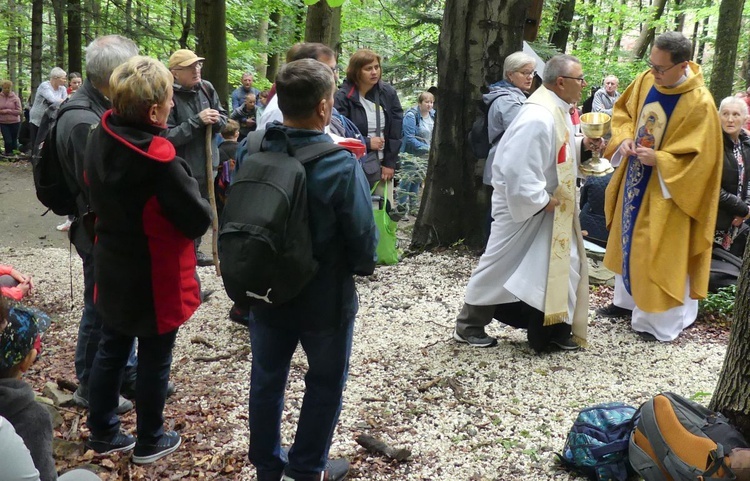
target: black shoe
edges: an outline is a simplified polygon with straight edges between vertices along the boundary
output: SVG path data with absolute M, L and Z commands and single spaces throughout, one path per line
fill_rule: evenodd
M 550 340 L 550 344 L 554 345 L 563 350 L 570 351 L 577 350 L 581 347 L 573 340 L 572 336 L 566 336 L 568 337 L 554 338 Z
M 497 345 L 497 339 L 488 335 L 483 332 L 479 335 L 473 335 L 463 336 L 454 329 L 453 338 L 459 342 L 468 344 L 473 347 L 485 348 L 492 347 Z
M 108 440 L 97 439 L 95 436 L 91 435 L 85 443 L 86 447 L 95 451 L 96 453 L 104 455 L 119 452 L 124 452 L 133 449 L 136 444 L 136 439 L 131 435 L 119 432 L 110 439 Z
M 175 451 L 181 445 L 181 438 L 179 434 L 174 431 L 165 432 L 157 443 L 152 445 L 136 444 L 132 459 L 134 464 L 150 464 Z
M 302 477 L 292 477 L 286 474 L 280 479 L 283 481 L 316 481 L 320 480 L 331 481 L 343 481 L 347 476 L 349 469 L 349 462 L 345 459 L 335 459 L 333 460 L 329 460 L 326 465 L 326 470 L 322 473 L 314 475 L 309 475 Z
M 136 395 L 136 384 L 135 380 L 131 380 L 133 381 L 124 382 L 121 387 L 121 393 L 125 398 L 130 399 L 135 399 Z M 167 387 L 167 398 L 171 397 L 175 393 L 176 389 L 175 384 L 171 381 L 169 381 Z
M 200 266 L 210 266 L 214 265 L 213 257 L 206 254 L 200 251 L 198 251 L 197 253 L 196 251 L 197 265 Z
M 636 331 L 636 334 L 643 340 L 647 342 L 658 342 L 658 340 L 653 334 L 646 332 L 642 332 Z
M 599 317 L 610 318 L 623 318 L 632 316 L 632 310 L 623 308 L 610 303 L 607 306 L 599 308 L 595 311 Z
M 76 405 L 85 409 L 89 409 L 88 388 L 80 383 L 73 395 L 73 403 Z M 126 399 L 121 395 L 119 398 L 119 403 L 115 411 L 118 414 L 123 414 L 132 410 L 134 406 L 132 402 Z
M 229 311 L 229 319 L 234 322 L 249 328 L 249 322 L 251 314 L 250 310 L 242 308 L 235 303 Z

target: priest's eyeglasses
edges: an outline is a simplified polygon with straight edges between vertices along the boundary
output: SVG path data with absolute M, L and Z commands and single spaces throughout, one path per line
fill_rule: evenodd
M 676 66 L 680 64 L 678 63 L 671 65 L 673 66 L 667 67 L 663 67 L 657 66 L 653 64 L 649 61 L 647 61 L 647 65 L 648 65 L 650 69 L 654 70 L 655 72 L 659 74 L 663 74 L 670 70 Z
M 574 80 L 578 81 L 582 86 L 586 81 L 584 76 L 579 77 L 565 76 L 560 76 L 560 77 Z

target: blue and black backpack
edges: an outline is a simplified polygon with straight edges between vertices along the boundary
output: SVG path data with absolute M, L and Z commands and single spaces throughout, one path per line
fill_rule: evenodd
M 591 406 L 580 411 L 567 437 L 562 454 L 557 454 L 562 466 L 585 475 L 590 479 L 598 481 L 627 481 L 629 474 L 628 449 L 633 417 L 637 408 L 618 402 L 614 402 Z

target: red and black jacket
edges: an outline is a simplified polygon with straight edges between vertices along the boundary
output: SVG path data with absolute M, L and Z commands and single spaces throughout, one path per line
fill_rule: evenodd
M 95 303 L 104 323 L 123 334 L 138 336 L 151 336 L 172 331 L 186 321 L 200 305 L 200 288 L 195 275 L 196 261 L 193 240 L 205 233 L 211 222 L 209 203 L 201 198 L 197 182 L 191 175 L 190 168 L 184 160 L 176 156 L 174 145 L 159 135 L 164 130 L 158 127 L 129 124 L 109 110 L 89 138 L 85 158 L 85 177 L 89 186 L 91 207 L 96 214 L 95 267 Z

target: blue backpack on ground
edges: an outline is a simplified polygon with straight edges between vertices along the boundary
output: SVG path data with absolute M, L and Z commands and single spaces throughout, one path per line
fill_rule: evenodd
M 628 452 L 629 439 L 632 428 L 632 420 L 637 408 L 618 402 L 599 404 L 580 411 L 569 433 L 561 455 L 557 455 L 560 461 L 565 467 L 585 475 L 590 479 L 598 481 L 626 481 L 629 475 Z

